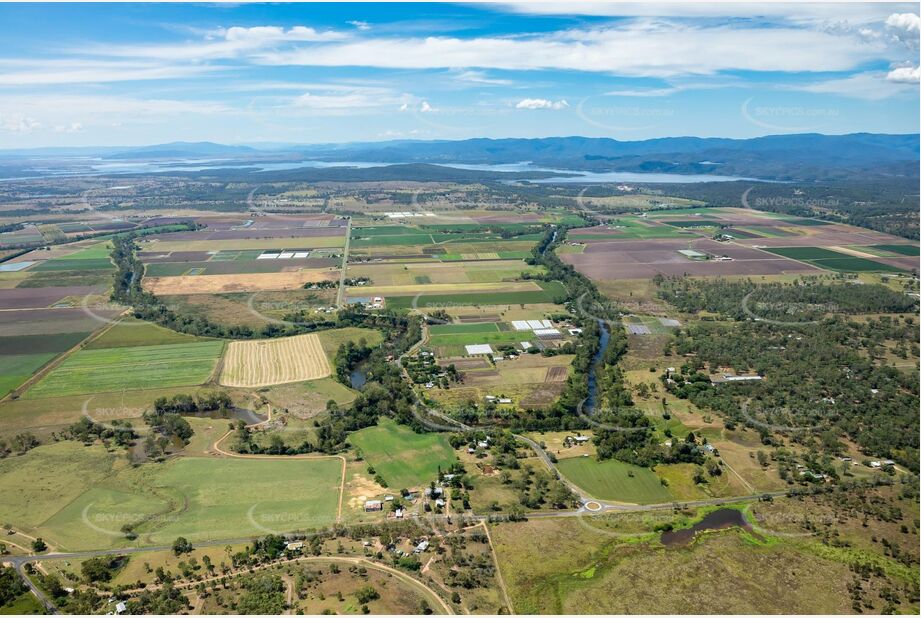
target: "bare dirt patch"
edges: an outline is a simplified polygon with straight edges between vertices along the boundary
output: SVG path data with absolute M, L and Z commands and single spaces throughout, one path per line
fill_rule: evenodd
M 338 279 L 338 273 L 332 270 L 300 270 L 294 272 L 210 275 L 144 278 L 144 287 L 153 293 L 159 295 L 205 294 L 275 290 L 288 290 L 301 288 L 305 283 Z

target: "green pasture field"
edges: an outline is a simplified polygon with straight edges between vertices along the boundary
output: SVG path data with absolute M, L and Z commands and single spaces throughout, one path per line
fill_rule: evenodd
M 808 227 L 825 226 L 830 224 L 830 222 L 815 219 L 796 217 L 779 217 L 778 219 L 786 223 L 799 226 Z
M 169 497 L 178 511 L 175 518 L 168 518 L 142 537 L 153 543 L 168 543 L 180 536 L 196 541 L 319 528 L 333 523 L 336 519 L 341 477 L 341 462 L 335 458 L 299 459 L 281 460 L 184 457 L 148 469 L 145 484 Z
M 101 446 L 85 447 L 82 443 L 63 441 L 37 447 L 20 456 L 0 460 L 0 495 L 16 498 L 0 500 L 0 520 L 24 529 L 28 532 L 34 531 L 63 507 L 77 498 L 110 474 L 116 458 L 115 454 L 109 453 Z
M 114 266 L 108 258 L 74 259 L 66 257 L 61 257 L 41 262 L 30 268 L 29 271 L 33 272 L 77 270 L 81 271 L 92 270 L 114 270 Z
M 371 328 L 347 327 L 346 328 L 334 329 L 317 332 L 321 345 L 330 361 L 332 362 L 338 349 L 344 344 L 349 341 L 357 343 L 363 338 L 369 346 L 375 346 L 383 341 L 383 334 L 379 331 Z
M 479 257 L 480 254 L 472 254 L 478 256 L 474 258 L 466 257 L 471 254 L 449 253 L 438 255 L 438 258 L 442 261 L 462 261 L 485 260 L 493 260 L 497 258 L 491 257 L 493 254 L 481 254 L 489 257 Z M 494 253 L 501 260 L 518 260 L 530 257 L 531 253 L 528 251 L 502 251 Z
M 426 235 L 428 234 L 416 226 L 396 225 L 390 226 L 352 227 L 352 233 L 353 239 L 359 237 L 386 236 L 415 235 Z
M 651 218 L 661 218 L 675 216 L 680 216 L 701 214 L 706 215 L 724 213 L 724 209 L 717 207 L 711 207 L 702 206 L 698 207 L 686 207 L 670 209 L 656 208 L 649 211 L 647 215 Z M 682 198 L 669 198 L 664 197 L 656 199 L 681 201 L 686 202 L 694 202 L 694 200 L 689 200 Z M 702 204 L 704 202 L 696 202 Z
M 893 266 L 876 262 L 868 259 L 845 254 L 819 247 L 789 247 L 785 248 L 766 248 L 765 251 L 788 258 L 806 262 L 827 270 L 842 272 L 903 272 L 903 270 Z
M 719 220 L 711 220 L 704 219 L 700 220 L 685 220 L 675 221 L 667 220 L 662 222 L 668 225 L 680 228 L 710 228 L 719 226 Z
M 562 298 L 566 294 L 561 284 L 556 281 L 538 283 L 543 289 L 539 291 L 501 292 L 491 292 L 464 294 L 420 295 L 415 305 L 420 308 L 429 307 L 448 307 L 482 305 L 506 305 L 551 303 Z M 388 307 L 398 309 L 408 309 L 412 307 L 414 296 L 391 296 L 386 299 Z
M 541 228 L 540 224 L 526 223 L 491 223 L 487 224 L 473 223 L 467 224 L 423 224 L 419 226 L 422 230 L 430 232 L 469 232 L 481 229 L 487 226 L 493 230 L 505 230 L 514 232 L 529 231 Z
M 889 254 L 893 254 L 901 256 L 918 257 L 921 250 L 918 246 L 901 244 L 882 244 L 880 245 L 874 245 L 867 247 L 854 247 L 860 250 L 874 249 Z
M 482 332 L 451 334 L 433 334 L 430 339 L 430 346 L 437 347 L 462 346 L 476 344 L 498 344 L 502 343 L 515 344 L 524 341 L 532 341 L 535 337 L 531 331 L 520 331 L 500 332 L 497 331 L 493 332 Z
M 0 615 L 41 615 L 45 614 L 44 608 L 35 596 L 29 590 L 13 600 L 9 603 L 0 607 Z
M 21 385 L 36 371 L 59 354 L 73 347 L 88 336 L 89 332 L 71 332 L 73 333 L 37 334 L 0 337 L 0 398 Z
M 745 225 L 735 228 L 744 231 L 754 233 L 761 237 L 773 238 L 778 237 L 788 237 L 796 235 L 791 232 L 776 227 L 768 226 Z
M 139 390 L 201 384 L 210 377 L 223 348 L 224 341 L 204 341 L 206 342 L 79 350 L 65 360 L 24 394 L 24 398 L 32 399 L 125 390 Z
M 350 435 L 349 442 L 360 450 L 365 460 L 381 475 L 391 488 L 398 489 L 424 486 L 436 479 L 439 466 L 444 470 L 458 460 L 445 435 L 435 433 L 417 434 L 407 427 L 383 417 L 376 426 L 363 429 Z
M 89 350 L 112 348 L 140 347 L 147 346 L 215 341 L 209 338 L 193 336 L 177 332 L 149 322 L 142 321 L 132 317 L 128 317 L 121 320 L 107 331 L 86 345 L 84 349 Z
M 764 235 L 757 234 L 751 231 L 744 230 L 740 228 L 727 228 L 722 230 L 721 229 L 721 233 L 727 234 L 740 239 L 760 238 Z
M 277 460 L 186 457 L 132 467 L 121 457 L 98 446 L 86 447 L 79 443 L 66 441 L 39 447 L 23 456 L 0 461 L 0 492 L 18 498 L 0 503 L 0 519 L 70 551 L 130 545 L 169 544 L 179 535 L 194 541 L 262 535 L 272 531 L 305 530 L 329 525 L 336 520 L 342 463 L 335 458 Z M 131 543 L 119 532 L 123 524 L 137 524 L 138 539 Z
M 567 237 L 571 240 L 614 239 L 644 239 L 667 238 L 678 238 L 688 236 L 690 232 L 663 224 L 644 225 L 630 219 L 622 219 L 611 222 L 608 227 L 620 227 L 616 229 L 606 229 L 603 234 L 595 233 L 570 233 Z
M 86 248 L 69 255 L 55 259 L 66 260 L 109 259 L 111 248 L 111 243 L 107 241 L 94 244 Z
M 0 397 L 2 397 L 22 384 L 36 371 L 56 356 L 57 353 L 47 353 L 24 354 L 7 354 L 0 356 Z
M 497 323 L 491 323 L 448 324 L 431 326 L 429 329 L 431 335 L 435 336 L 470 333 L 495 333 L 499 331 Z
M 607 460 L 599 461 L 591 457 L 577 457 L 559 460 L 558 467 L 561 473 L 592 496 L 599 499 L 629 503 L 648 504 L 668 502 L 673 498 L 652 470 L 615 460 Z
M 66 287 L 71 286 L 93 286 L 97 285 L 108 286 L 112 284 L 112 273 L 107 269 L 93 269 L 89 270 L 51 270 L 39 271 L 31 270 L 25 271 L 26 278 L 17 284 L 17 288 Z M 80 262 L 71 262 L 78 265 Z

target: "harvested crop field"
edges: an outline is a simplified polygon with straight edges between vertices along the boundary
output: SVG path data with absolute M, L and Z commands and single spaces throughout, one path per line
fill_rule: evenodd
M 220 379 L 220 383 L 226 386 L 243 387 L 258 387 L 323 378 L 331 374 L 331 369 L 319 337 L 315 334 L 305 334 L 292 337 L 265 340 L 245 341 L 235 341 L 228 344 Z
M 0 309 L 28 309 L 49 307 L 68 297 L 75 298 L 100 293 L 105 290 L 105 286 L 70 286 L 67 287 L 16 288 L 0 290 Z
M 582 254 L 564 254 L 561 259 L 577 268 L 581 272 L 593 279 L 612 280 L 652 278 L 657 274 L 669 276 L 691 275 L 700 276 L 782 274 L 789 272 L 819 272 L 811 266 L 755 249 L 702 239 L 692 243 L 695 250 L 715 255 L 731 257 L 733 261 L 692 261 L 679 254 L 679 250 L 688 249 L 689 241 L 673 239 L 652 239 L 615 242 L 591 243 Z
M 800 260 L 828 270 L 844 272 L 895 272 L 901 269 L 892 265 L 820 247 L 812 247 L 796 246 L 798 247 L 775 248 L 767 250 L 772 253 L 793 259 Z
M 292 272 L 248 274 L 206 275 L 189 275 L 173 277 L 150 277 L 142 280 L 146 289 L 157 295 L 209 294 L 217 293 L 299 289 L 307 282 L 332 281 L 338 279 L 338 272 L 331 270 L 299 270 Z

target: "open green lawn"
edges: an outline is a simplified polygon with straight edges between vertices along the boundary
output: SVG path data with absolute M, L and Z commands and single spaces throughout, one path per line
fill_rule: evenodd
M 215 340 L 180 333 L 151 323 L 129 317 L 124 319 L 100 336 L 88 344 L 85 349 L 122 348 L 210 341 Z
M 768 248 L 764 251 L 785 257 L 809 263 L 824 269 L 841 272 L 903 272 L 899 268 L 864 258 L 841 253 L 820 247 L 788 247 L 784 248 Z
M 383 341 L 383 336 L 380 331 L 368 328 L 352 327 L 328 330 L 316 332 L 319 338 L 322 346 L 331 363 L 332 363 L 339 348 L 348 341 L 359 343 L 361 339 L 365 340 L 367 345 L 371 346 L 375 346 Z
M 24 382 L 39 368 L 56 356 L 56 353 L 37 353 L 35 354 L 11 354 L 0 356 L 0 397 L 4 396 Z
M 60 353 L 72 348 L 85 338 L 90 333 L 84 332 L 72 333 L 34 334 L 0 337 L 0 397 L 19 386 L 37 370 Z
M 500 344 L 504 343 L 513 344 L 525 341 L 532 341 L 535 337 L 531 331 L 514 331 L 502 332 L 495 331 L 491 332 L 482 332 L 451 334 L 444 334 L 432 335 L 429 344 L 435 347 L 458 346 L 462 346 L 474 344 Z
M 95 244 L 71 254 L 57 259 L 66 260 L 109 259 L 112 247 L 110 242 L 104 241 Z
M 382 418 L 377 426 L 366 428 L 352 434 L 349 438 L 349 442 L 360 449 L 365 459 L 387 482 L 390 487 L 397 489 L 423 486 L 436 479 L 439 466 L 444 470 L 457 460 L 456 456 L 445 436 L 436 433 L 418 434 L 407 427 L 398 424 L 390 419 Z
M 919 257 L 919 247 L 914 245 L 900 244 L 881 244 L 879 245 L 873 245 L 870 247 L 863 247 L 860 249 L 874 249 L 888 253 L 902 256 L 915 257 Z
M 153 543 L 169 543 L 179 535 L 197 541 L 320 528 L 332 524 L 336 519 L 341 478 L 341 462 L 334 458 L 310 460 L 302 459 L 223 459 L 190 457 L 173 460 L 153 470 L 146 480 L 155 490 L 176 499 L 174 506 L 179 509 L 174 516 L 162 518 L 151 532 L 141 536 Z
M 452 324 L 435 325 L 430 327 L 430 332 L 433 336 L 438 335 L 460 334 L 471 333 L 495 333 L 499 331 L 497 323 L 486 322 L 486 323 Z
M 448 307 L 484 305 L 506 305 L 552 303 L 563 298 L 566 294 L 561 284 L 557 281 L 550 282 L 538 282 L 543 290 L 511 292 L 491 292 L 460 294 L 444 294 L 420 295 L 415 305 L 420 308 L 433 307 Z M 388 307 L 398 309 L 407 309 L 412 307 L 415 296 L 389 296 L 386 300 Z
M 209 378 L 223 349 L 224 341 L 206 341 L 204 342 L 115 348 L 79 350 L 65 360 L 26 392 L 24 397 L 30 399 L 126 390 L 139 390 L 201 384 Z
M 0 615 L 41 615 L 45 613 L 44 609 L 36 597 L 30 592 L 26 592 L 21 595 L 9 603 L 0 607 Z
M 76 550 L 171 543 L 178 535 L 193 541 L 243 537 L 323 527 L 336 520 L 341 478 L 341 462 L 335 458 L 265 460 L 261 459 L 185 457 L 131 467 L 120 454 L 107 452 L 101 445 L 88 447 L 72 441 L 39 446 L 25 455 L 0 460 L 0 495 L 16 498 L 0 501 L 0 520 L 46 540 L 59 549 Z M 132 543 L 120 531 L 124 524 L 134 525 L 139 538 Z
M 647 504 L 668 502 L 673 498 L 652 470 L 615 460 L 599 461 L 591 457 L 577 457 L 559 460 L 558 466 L 561 473 L 592 496 L 599 499 L 631 503 Z

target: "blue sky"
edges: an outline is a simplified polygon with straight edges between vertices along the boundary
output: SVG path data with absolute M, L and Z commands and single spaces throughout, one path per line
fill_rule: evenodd
M 916 133 L 919 129 L 919 23 L 917 4 L 818 4 L 562 3 L 534 4 L 198 4 L 0 5 L 0 147 L 107 145 L 137 145 L 180 140 L 231 143 L 303 143 L 484 137 L 600 136 L 631 140 L 683 135 L 741 137 L 797 132 L 846 133 L 855 132 Z

